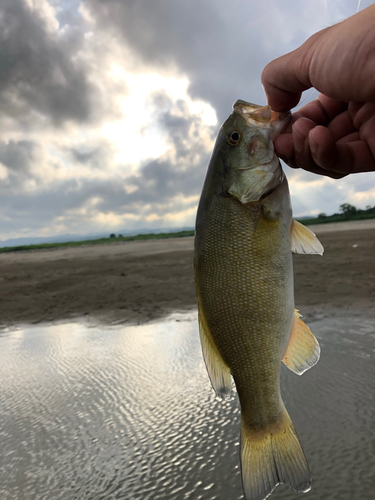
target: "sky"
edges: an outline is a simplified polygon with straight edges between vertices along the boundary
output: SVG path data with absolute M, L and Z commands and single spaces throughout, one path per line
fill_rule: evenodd
M 264 67 L 272 59 L 296 48 L 315 32 L 342 20 L 356 12 L 359 0 L 234 0 L 230 3 L 222 0 L 8 0 L 0 0 L 0 239 L 36 236 L 47 237 L 63 234 L 91 234 L 150 228 L 193 226 L 204 175 L 219 127 L 231 112 L 232 104 L 239 98 L 260 104 L 267 104 L 259 78 Z M 375 204 L 375 174 L 359 174 L 336 181 L 286 167 L 295 216 L 337 212 L 340 204 L 347 202 L 361 208 Z M 364 8 L 372 2 L 362 0 L 360 8 Z M 308 100 L 317 97 L 308 92 Z

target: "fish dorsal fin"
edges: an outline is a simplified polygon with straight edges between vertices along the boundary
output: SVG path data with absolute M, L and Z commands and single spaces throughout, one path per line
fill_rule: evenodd
M 305 226 L 297 221 L 293 219 L 292 223 L 291 232 L 291 248 L 292 252 L 299 254 L 318 254 L 323 255 L 324 249 L 322 245 L 313 232 Z
M 210 332 L 208 328 L 203 314 L 199 311 L 198 316 L 200 335 L 203 354 L 208 374 L 213 388 L 218 395 L 226 398 L 230 396 L 232 383 L 230 369 L 222 358 L 213 340 Z
M 320 355 L 320 348 L 319 343 L 306 324 L 301 320 L 301 316 L 297 310 L 295 310 L 294 317 L 289 342 L 283 357 L 282 360 L 286 366 L 296 374 L 301 375 L 318 362 Z

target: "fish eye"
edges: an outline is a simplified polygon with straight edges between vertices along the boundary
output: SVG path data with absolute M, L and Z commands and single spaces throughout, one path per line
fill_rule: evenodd
M 227 140 L 228 144 L 232 145 L 233 146 L 237 145 L 239 142 L 241 137 L 238 131 L 234 130 L 228 136 Z

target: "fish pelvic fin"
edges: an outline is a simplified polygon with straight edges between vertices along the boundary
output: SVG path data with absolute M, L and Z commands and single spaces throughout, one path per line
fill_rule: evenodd
M 323 255 L 324 249 L 322 245 L 314 233 L 304 225 L 293 219 L 291 229 L 291 248 L 292 252 L 299 254 L 316 254 Z
M 307 325 L 301 320 L 301 316 L 297 309 L 294 312 L 294 318 L 291 331 L 288 345 L 282 359 L 283 363 L 292 371 L 297 374 L 301 375 L 316 364 L 320 357 L 320 347 L 317 340 Z
M 198 318 L 201 344 L 204 359 L 208 374 L 213 388 L 218 395 L 224 398 L 230 398 L 232 383 L 230 369 L 224 361 L 215 344 L 204 317 L 198 304 Z
M 284 407 L 284 414 L 280 421 L 259 430 L 255 431 L 248 426 L 243 416 L 241 422 L 241 460 L 242 482 L 244 493 L 246 500 L 263 500 L 269 497 L 278 484 L 282 483 L 287 485 L 297 492 L 308 492 L 311 488 L 311 479 L 308 465 L 298 437 L 288 414 Z

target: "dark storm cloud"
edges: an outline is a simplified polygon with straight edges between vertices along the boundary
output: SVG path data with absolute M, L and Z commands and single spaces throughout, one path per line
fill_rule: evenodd
M 52 32 L 47 28 L 46 21 L 39 15 L 37 10 L 32 10 L 21 0 L 0 0 L 0 111 L 23 123 L 28 119 L 33 111 L 46 115 L 57 125 L 67 119 L 81 122 L 87 120 L 90 116 L 91 99 L 94 89 L 87 79 L 84 68 L 80 67 L 73 59 L 80 47 L 83 33 L 79 33 L 78 30 L 67 30 L 65 34 Z
M 322 23 L 327 23 L 327 13 L 313 14 L 325 1 L 309 2 L 271 0 L 267 2 L 211 0 L 186 2 L 173 0 L 81 0 L 55 0 L 48 0 L 56 9 L 54 14 L 43 0 L 0 0 L 0 127 L 4 129 L 0 142 L 0 224 L 3 234 L 30 231 L 37 235 L 39 230 L 53 234 L 57 232 L 86 232 L 89 225 L 96 230 L 104 221 L 121 220 L 126 214 L 131 227 L 167 226 L 171 216 L 177 225 L 189 208 L 189 224 L 193 224 L 192 207 L 196 206 L 217 127 L 206 126 L 198 115 L 192 113 L 184 100 L 175 101 L 162 91 L 150 96 L 147 105 L 147 119 L 139 133 L 152 141 L 166 133 L 168 150 L 159 157 L 143 161 L 142 165 L 117 164 L 117 157 L 125 158 L 121 143 L 121 119 L 129 120 L 132 111 L 122 107 L 122 98 L 130 92 L 132 87 L 121 74 L 111 70 L 113 65 L 121 67 L 125 74 L 155 72 L 168 77 L 189 78 L 189 96 L 212 103 L 221 123 L 230 114 L 232 104 L 238 97 L 260 103 L 266 102 L 260 84 L 260 74 L 267 61 L 297 46 Z M 374 183 L 342 181 L 341 191 L 328 183 L 315 191 L 313 174 L 291 171 L 292 183 L 302 189 L 301 193 L 292 189 L 297 214 L 310 211 L 312 206 L 324 207 L 318 211 L 333 212 L 340 203 L 349 201 L 350 189 L 371 189 Z M 114 126 L 115 138 L 101 128 L 105 123 Z M 66 122 L 77 122 L 62 129 L 53 128 Z M 342 9 L 350 4 L 348 0 L 336 4 Z M 55 14 L 60 29 L 53 26 Z
M 31 141 L 11 141 L 8 143 L 0 142 L 0 163 L 4 166 L 11 172 L 24 174 L 29 170 L 30 162 L 34 156 L 36 148 L 36 144 Z
M 199 98 L 211 103 L 218 113 L 220 121 L 224 120 L 236 98 L 242 98 L 257 101 L 264 98 L 260 83 L 260 76 L 265 49 L 257 24 L 263 21 L 251 16 L 251 10 L 247 8 L 242 14 L 239 1 L 229 4 L 221 0 L 217 2 L 192 0 L 188 2 L 169 0 L 161 2 L 151 2 L 147 0 L 88 0 L 84 3 L 89 6 L 91 13 L 106 30 L 115 30 L 138 55 L 144 64 L 164 70 L 169 67 L 177 66 L 181 72 L 187 74 L 191 83 L 189 91 L 193 98 Z M 267 38 L 267 26 L 263 27 Z
M 79 163 L 88 164 L 92 165 L 92 164 L 95 160 L 95 158 L 97 154 L 97 150 L 91 150 L 72 148 L 70 151 L 72 156 L 75 161 Z
M 90 146 L 85 144 L 66 149 L 64 151 L 69 159 L 73 164 L 77 164 L 84 165 L 89 167 L 93 170 L 101 170 L 105 168 L 111 160 L 109 158 L 110 153 L 108 145 L 102 141 L 97 140 L 94 146 Z
M 0 196 L 9 195 L 20 190 L 25 183 L 26 182 L 33 177 L 31 170 L 32 163 L 40 152 L 38 145 L 32 141 L 24 141 L 9 141 L 9 143 L 0 142 L 0 165 L 5 169 L 6 177 L 1 180 L 0 185 Z
M 298 2 L 283 3 L 278 1 L 262 2 L 235 0 L 229 3 L 225 0 L 191 0 L 187 2 L 171 0 L 158 1 L 140 0 L 86 0 L 85 4 L 90 10 L 92 16 L 96 18 L 98 26 L 119 35 L 146 66 L 155 67 L 163 71 L 176 67 L 190 79 L 189 93 L 192 97 L 202 99 L 211 103 L 218 113 L 220 123 L 226 118 L 233 102 L 239 98 L 265 104 L 265 99 L 260 82 L 260 77 L 264 64 L 276 56 L 293 49 L 307 37 L 315 19 L 309 19 L 310 27 L 303 23 L 307 11 L 311 5 Z M 294 20 L 299 23 L 298 36 L 293 38 L 289 33 Z

